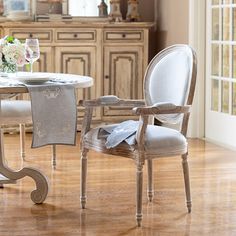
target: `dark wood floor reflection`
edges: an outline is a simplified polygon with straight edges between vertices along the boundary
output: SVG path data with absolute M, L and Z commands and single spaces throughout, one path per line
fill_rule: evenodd
M 79 202 L 80 183 L 80 153 L 78 147 L 60 146 L 57 153 L 58 162 L 56 171 L 51 168 L 50 156 L 51 152 L 50 147 L 45 147 L 38 149 L 30 149 L 31 137 L 28 133 L 27 138 L 27 160 L 23 165 L 39 168 L 48 176 L 50 183 L 50 192 L 44 204 L 35 206 L 30 199 L 30 193 L 34 187 L 33 180 L 26 178 L 13 185 L 9 185 L 0 190 L 0 236 L 7 236 L 29 236 L 40 235 L 67 236 L 80 235 L 84 236 L 97 235 L 138 235 L 142 236 L 175 235 L 205 235 L 209 236 L 214 235 L 236 235 L 236 152 L 199 140 L 190 140 L 189 158 L 193 206 L 191 214 L 187 214 L 180 158 L 168 158 L 155 161 L 155 195 L 154 202 L 149 204 L 144 194 L 143 204 L 144 216 L 142 228 L 135 228 L 135 170 L 134 163 L 130 160 L 109 156 L 104 156 L 91 152 L 89 156 L 88 177 L 88 198 L 87 209 L 81 210 Z M 18 135 L 6 135 L 6 153 L 10 167 L 17 170 L 22 164 L 20 158 L 14 158 L 19 148 Z M 146 178 L 145 176 L 144 188 L 146 188 Z

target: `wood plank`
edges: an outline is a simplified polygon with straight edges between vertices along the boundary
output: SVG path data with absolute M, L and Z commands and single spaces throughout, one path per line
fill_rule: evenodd
M 143 225 L 141 229 L 136 228 L 135 214 L 135 166 L 132 160 L 89 152 L 88 158 L 88 196 L 87 209 L 83 210 L 80 207 L 79 195 L 80 183 L 80 151 L 78 147 L 62 146 L 57 147 L 57 170 L 52 170 L 51 165 L 51 147 L 46 147 L 35 149 L 30 149 L 31 135 L 27 133 L 26 140 L 26 165 L 38 168 L 48 176 L 51 187 L 48 197 L 43 205 L 34 205 L 27 194 L 32 190 L 33 180 L 26 178 L 13 185 L 6 185 L 5 189 L 0 189 L 0 212 L 1 216 L 0 227 L 0 236 L 7 236 L 19 235 L 24 236 L 38 235 L 42 236 L 51 235 L 61 236 L 86 235 L 103 235 L 166 235 L 197 235 L 221 235 L 235 235 L 236 229 L 236 152 L 196 139 L 190 139 L 189 158 L 191 185 L 193 206 L 191 215 L 187 213 L 185 202 L 184 185 L 181 164 L 181 158 L 165 158 L 154 161 L 154 187 L 155 193 L 153 203 L 148 203 L 144 193 L 143 202 Z M 6 135 L 5 144 L 8 163 L 11 168 L 17 169 L 23 164 L 19 156 L 18 160 L 14 158 L 19 151 L 19 135 Z M 144 190 L 147 185 L 146 167 L 144 173 Z

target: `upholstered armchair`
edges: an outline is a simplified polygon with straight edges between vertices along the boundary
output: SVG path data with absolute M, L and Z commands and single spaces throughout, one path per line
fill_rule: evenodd
M 153 187 L 153 160 L 157 158 L 176 156 L 180 155 L 182 158 L 182 163 L 188 212 L 191 212 L 191 199 L 190 190 L 189 171 L 187 159 L 188 153 L 188 145 L 186 137 L 188 123 L 195 87 L 197 65 L 195 53 L 192 48 L 187 45 L 174 45 L 165 49 L 156 55 L 150 63 L 147 68 L 144 79 L 144 101 L 132 100 L 124 100 L 114 96 L 107 96 L 101 97 L 95 100 L 83 101 L 79 102 L 85 107 L 85 117 L 83 123 L 81 135 L 81 195 L 80 199 L 82 208 L 85 208 L 86 199 L 87 154 L 90 149 L 104 153 L 133 159 L 136 166 L 136 180 L 137 184 L 136 197 L 136 215 L 137 225 L 141 227 L 142 215 L 143 172 L 143 166 L 147 161 L 148 177 L 148 200 L 152 201 L 154 192 Z M 97 106 L 122 106 L 133 107 L 133 114 L 139 118 L 138 127 L 135 136 L 137 142 L 130 145 L 123 141 L 113 148 L 107 148 L 107 143 L 108 137 L 100 135 L 101 130 L 107 130 L 110 126 L 102 126 L 94 128 L 90 128 L 92 117 L 93 108 Z M 158 120 L 161 126 L 152 125 L 154 116 Z M 169 128 L 173 124 L 179 124 L 180 128 L 177 130 Z M 118 125 L 113 126 L 113 132 Z
M 20 135 L 20 155 L 23 161 L 24 159 L 25 161 L 25 125 L 27 124 L 31 124 L 32 122 L 31 107 L 31 102 L 27 100 L 1 100 L 1 111 L 0 122 L 0 126 L 15 126 L 19 125 Z M 55 169 L 56 165 L 56 145 L 52 145 L 52 165 Z

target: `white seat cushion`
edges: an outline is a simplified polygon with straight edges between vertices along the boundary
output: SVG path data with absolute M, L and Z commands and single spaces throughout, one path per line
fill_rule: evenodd
M 187 153 L 187 141 L 185 137 L 179 132 L 173 129 L 157 126 L 152 125 L 148 125 L 145 137 L 145 155 L 152 155 L 156 157 L 162 157 L 176 155 L 181 155 Z M 130 157 L 134 155 L 134 151 L 137 147 L 133 146 L 133 147 L 129 146 L 126 142 L 123 142 L 116 147 L 107 150 L 105 144 L 107 139 L 103 138 L 98 138 L 99 129 L 105 127 L 103 126 L 96 128 L 92 129 L 86 134 L 84 138 L 89 148 L 99 151 L 97 147 L 100 147 L 100 151 L 110 154 Z
M 20 100 L 2 100 L 1 103 L 1 108 L 0 121 L 1 125 L 14 124 L 24 123 L 28 123 L 31 122 L 32 118 L 31 111 L 31 105 L 30 101 Z
M 146 133 L 145 144 L 145 149 L 147 154 L 151 155 L 164 156 L 175 155 L 179 155 L 183 154 L 187 152 L 187 141 L 185 137 L 179 132 L 173 129 L 159 126 L 149 125 L 148 125 Z

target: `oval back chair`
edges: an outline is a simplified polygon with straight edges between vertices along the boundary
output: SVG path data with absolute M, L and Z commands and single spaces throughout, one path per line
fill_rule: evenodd
M 86 200 L 87 152 L 91 149 L 103 153 L 120 156 L 133 159 L 136 165 L 136 187 L 136 215 L 137 225 L 140 226 L 142 219 L 142 205 L 143 165 L 147 161 L 148 171 L 148 197 L 151 202 L 153 198 L 153 187 L 152 160 L 156 158 L 167 157 L 181 155 L 184 177 L 188 212 L 191 212 L 191 202 L 188 163 L 187 162 L 188 146 L 186 138 L 187 127 L 195 88 L 197 64 L 194 50 L 187 45 L 173 45 L 158 53 L 149 64 L 146 71 L 144 79 L 144 89 L 145 101 L 133 100 L 122 100 L 115 96 L 107 96 L 101 97 L 95 100 L 83 101 L 79 103 L 85 107 L 85 116 L 82 127 L 81 138 L 81 197 L 80 197 L 82 208 L 85 208 Z M 126 106 L 133 107 L 133 113 L 139 117 L 138 128 L 136 134 L 136 143 L 131 145 L 128 144 L 124 141 L 112 148 L 106 148 L 107 138 L 99 135 L 101 130 L 106 130 L 109 126 L 102 126 L 90 129 L 93 108 L 97 106 Z M 180 122 L 182 127 L 179 131 L 170 128 L 148 124 L 149 118 L 154 116 L 163 123 L 173 124 Z

